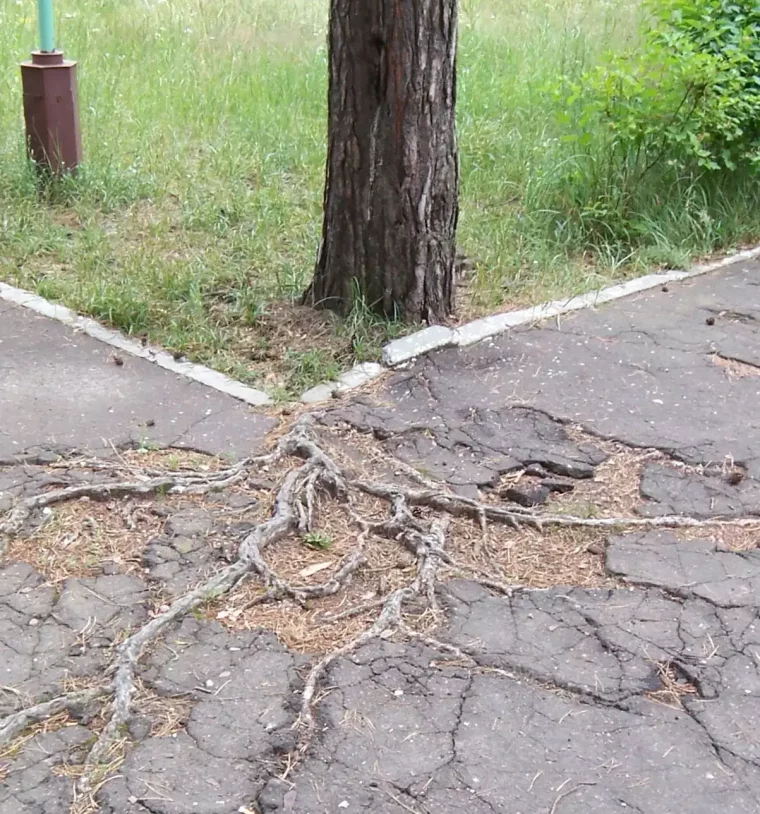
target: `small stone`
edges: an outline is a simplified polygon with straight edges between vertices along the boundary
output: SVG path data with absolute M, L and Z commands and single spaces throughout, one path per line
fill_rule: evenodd
M 41 621 L 37 618 L 33 618 L 29 620 L 29 624 L 32 628 L 33 627 L 39 626 L 40 622 Z
M 549 492 L 554 492 L 562 494 L 571 492 L 575 488 L 573 484 L 565 481 L 549 480 L 544 480 L 541 485 L 551 491 Z
M 597 542 L 593 542 L 587 546 L 586 551 L 591 554 L 600 555 L 604 553 L 604 544 Z
M 210 688 L 214 687 L 214 681 L 210 679 L 207 679 L 205 682 L 205 686 L 208 688 Z
M 178 536 L 171 540 L 171 547 L 176 550 L 179 554 L 184 555 L 189 554 L 203 546 L 203 541 L 196 537 Z
M 705 321 L 707 326 L 713 326 L 715 323 L 715 318 L 713 317 L 708 317 Z
M 339 808 L 344 809 L 349 807 L 349 802 L 345 800 L 342 800 L 338 805 Z
M 248 486 L 254 489 L 264 491 L 270 491 L 276 488 L 277 484 L 273 481 L 269 479 L 254 477 L 250 477 L 247 482 Z
M 113 562 L 107 562 L 102 564 L 102 572 L 104 575 L 111 576 L 119 574 L 120 569 L 118 564 Z
M 501 495 L 508 500 L 519 505 L 526 507 L 533 507 L 538 506 L 546 502 L 550 493 L 550 489 L 545 486 L 541 486 L 534 488 L 523 488 L 511 487 L 502 491 Z
M 224 497 L 225 506 L 236 509 L 252 508 L 258 505 L 258 499 L 249 495 L 242 493 L 230 493 Z
M 739 468 L 733 468 L 726 476 L 726 481 L 731 485 L 735 486 L 739 484 L 744 480 L 745 474 L 743 470 Z
M 396 697 L 400 697 L 404 695 L 404 691 L 400 689 L 396 689 L 394 692 L 394 694 Z

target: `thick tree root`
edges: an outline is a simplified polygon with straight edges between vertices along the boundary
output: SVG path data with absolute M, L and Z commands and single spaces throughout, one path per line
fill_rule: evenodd
M 451 516 L 468 516 L 484 528 L 489 521 L 519 528 L 570 527 L 613 530 L 629 528 L 693 528 L 760 525 L 760 518 L 711 518 L 702 520 L 675 516 L 651 518 L 582 518 L 481 502 L 444 491 L 406 466 L 394 468 L 423 488 L 357 479 L 330 456 L 314 438 L 311 416 L 302 417 L 280 441 L 270 454 L 247 459 L 216 473 L 131 472 L 133 480 L 114 480 L 62 488 L 22 499 L 0 521 L 0 554 L 3 540 L 18 534 L 35 511 L 54 504 L 83 497 L 97 499 L 165 493 L 202 494 L 244 483 L 257 470 L 292 456 L 302 462 L 285 475 L 275 497 L 271 517 L 255 526 L 241 541 L 236 560 L 175 601 L 116 647 L 108 686 L 66 694 L 0 719 L 0 744 L 10 741 L 27 727 L 56 714 L 106 697 L 110 699 L 106 724 L 86 758 L 75 792 L 82 797 L 91 797 L 113 763 L 113 752 L 131 715 L 132 701 L 138 687 L 136 672 L 142 652 L 172 624 L 203 603 L 233 591 L 243 580 L 255 575 L 262 584 L 263 592 L 244 607 L 287 599 L 301 604 L 340 593 L 365 563 L 369 538 L 384 537 L 401 545 L 415 558 L 415 574 L 409 583 L 382 596 L 324 617 L 323 624 L 329 625 L 370 612 L 377 612 L 372 623 L 352 639 L 321 657 L 310 669 L 301 695 L 299 755 L 303 755 L 315 731 L 314 705 L 320 683 L 332 663 L 372 640 L 397 634 L 419 640 L 470 667 L 478 665 L 473 655 L 412 629 L 405 614 L 412 607 L 439 618 L 441 610 L 436 589 L 441 570 L 466 575 L 488 588 L 508 595 L 521 587 L 506 583 L 484 569 L 454 559 L 446 549 L 446 533 Z M 356 532 L 355 544 L 324 583 L 293 586 L 281 578 L 265 559 L 265 550 L 289 534 L 311 530 L 319 495 L 329 495 L 343 508 Z M 356 507 L 361 494 L 377 498 L 389 504 L 389 516 L 382 521 L 366 519 Z M 416 516 L 415 506 L 431 510 Z M 125 471 L 114 464 L 109 473 Z

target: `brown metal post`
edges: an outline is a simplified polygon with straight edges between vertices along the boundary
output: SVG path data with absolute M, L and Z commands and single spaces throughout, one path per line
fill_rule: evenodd
M 74 171 L 82 159 L 81 137 L 79 121 L 76 62 L 64 59 L 63 53 L 59 51 L 48 52 L 34 51 L 31 60 L 21 64 L 24 111 L 28 152 L 33 161 L 40 167 L 48 169 L 56 175 Z

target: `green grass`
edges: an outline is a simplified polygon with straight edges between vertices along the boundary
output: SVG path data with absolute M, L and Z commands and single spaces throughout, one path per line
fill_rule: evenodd
M 292 394 L 355 360 L 374 358 L 383 339 L 403 329 L 374 320 L 361 308 L 342 326 L 328 321 L 316 345 L 301 310 L 291 320 L 269 303 L 298 297 L 310 277 L 319 240 L 326 117 L 326 1 L 311 0 L 56 0 L 60 40 L 68 55 L 79 60 L 81 113 L 86 163 L 79 175 L 40 194 L 24 158 L 18 61 L 26 57 L 36 38 L 32 1 L 0 0 L 0 277 L 235 375 Z M 759 236 L 760 194 L 752 181 L 711 189 L 687 183 L 641 190 L 634 231 L 591 237 L 583 205 L 584 177 L 593 170 L 593 145 L 581 155 L 564 137 L 546 87 L 561 73 L 576 75 L 607 50 L 628 47 L 635 35 L 640 10 L 635 0 L 461 0 L 459 115 L 462 181 L 460 248 L 476 261 L 476 272 L 462 310 L 468 314 L 584 291 L 655 265 L 672 264 Z

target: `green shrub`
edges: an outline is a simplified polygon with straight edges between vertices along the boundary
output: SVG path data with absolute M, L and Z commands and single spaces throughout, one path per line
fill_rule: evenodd
M 665 187 L 670 184 L 714 183 L 717 176 L 755 169 L 760 163 L 760 4 L 755 0 L 647 0 L 648 20 L 638 47 L 624 54 L 611 55 L 598 67 L 575 80 L 562 79 L 555 90 L 555 100 L 565 107 L 561 122 L 567 131 L 566 140 L 577 143 L 579 158 L 569 164 L 564 189 L 570 211 L 574 205 L 587 224 L 601 224 L 608 231 L 616 221 L 623 223 L 643 185 Z

